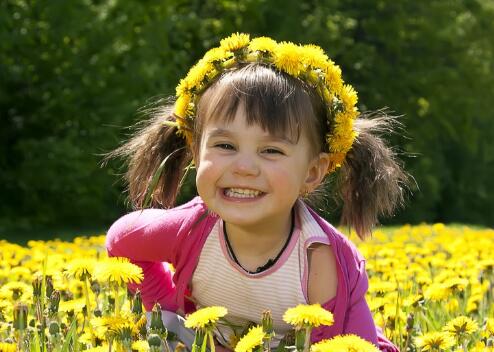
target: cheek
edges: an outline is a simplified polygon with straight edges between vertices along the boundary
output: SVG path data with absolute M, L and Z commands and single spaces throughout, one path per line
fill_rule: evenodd
M 208 187 L 211 187 L 212 184 L 214 184 L 217 178 L 218 168 L 214 166 L 212 162 L 208 160 L 203 160 L 197 165 L 196 178 L 196 184 L 198 192 L 203 191 Z

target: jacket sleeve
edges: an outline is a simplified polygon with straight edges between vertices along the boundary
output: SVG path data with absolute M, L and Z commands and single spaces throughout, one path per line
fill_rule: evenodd
M 134 291 L 139 288 L 146 310 L 150 310 L 157 301 L 163 309 L 177 311 L 177 306 L 175 296 L 175 285 L 173 281 L 173 273 L 168 264 L 163 262 L 175 263 L 176 259 L 177 247 L 180 241 L 180 234 L 185 232 L 184 226 L 193 215 L 197 207 L 192 201 L 183 206 L 168 210 L 160 209 L 148 209 L 132 212 L 123 216 L 113 223 L 107 233 L 106 246 L 109 256 L 127 257 L 131 262 L 141 267 L 144 274 L 144 280 L 139 284 L 129 284 L 129 288 Z
M 398 348 L 394 345 L 383 335 L 381 330 L 376 326 L 366 300 L 365 295 L 368 289 L 368 278 L 365 266 L 365 261 L 361 256 L 355 248 L 355 258 L 357 261 L 356 271 L 354 271 L 354 275 L 350 275 L 350 289 L 349 304 L 346 316 L 345 324 L 343 334 L 355 334 L 375 344 L 381 351 L 392 352 L 399 352 Z

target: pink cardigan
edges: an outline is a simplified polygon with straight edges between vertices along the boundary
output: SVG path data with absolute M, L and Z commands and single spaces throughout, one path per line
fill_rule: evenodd
M 162 308 L 171 311 L 189 312 L 194 310 L 194 305 L 186 298 L 190 293 L 188 286 L 198 262 L 200 253 L 207 237 L 219 216 L 207 211 L 206 205 L 199 196 L 184 205 L 171 209 L 148 209 L 141 211 L 135 211 L 120 218 L 108 230 L 106 244 L 109 255 L 126 257 L 143 269 L 144 279 L 140 285 L 128 285 L 132 289 L 140 288 L 145 308 L 150 311 L 155 302 L 159 302 Z M 355 334 L 377 345 L 381 351 L 398 352 L 398 348 L 385 338 L 379 328 L 375 326 L 372 316 L 365 299 L 365 294 L 368 288 L 368 278 L 365 269 L 365 261 L 352 242 L 331 225 L 309 208 L 311 214 L 327 235 L 335 254 L 338 270 L 338 284 L 337 295 L 322 306 L 334 314 L 334 325 L 314 329 L 310 339 L 315 342 L 341 334 Z M 171 263 L 175 268 L 174 275 L 163 262 Z

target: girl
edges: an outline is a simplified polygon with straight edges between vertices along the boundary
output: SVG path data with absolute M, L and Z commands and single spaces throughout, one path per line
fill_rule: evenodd
M 251 322 L 259 323 L 263 309 L 271 309 L 276 334 L 275 345 L 290 329 L 281 319 L 285 310 L 296 305 L 318 303 L 334 314 L 334 326 L 314 329 L 311 338 L 313 342 L 340 334 L 356 333 L 386 351 L 398 351 L 375 326 L 365 298 L 368 284 L 364 260 L 351 242 L 303 202 L 317 190 L 327 175 L 334 174 L 337 179 L 335 189 L 343 201 L 342 223 L 352 226 L 361 238 L 368 235 L 380 214 L 392 214 L 395 207 L 403 201 L 403 186 L 408 179 L 395 160 L 392 152 L 376 133 L 388 130 L 391 118 L 357 119 L 356 94 L 351 86 L 343 84 L 340 69 L 316 46 L 280 42 L 264 37 L 252 39 L 246 34 L 234 34 L 206 53 L 177 86 L 175 103 L 165 107 L 129 141 L 109 155 L 129 157 L 128 181 L 131 201 L 138 208 L 145 208 L 148 202 L 161 209 L 146 209 L 127 214 L 114 223 L 108 231 L 107 246 L 110 255 L 127 257 L 144 270 L 144 281 L 131 289 L 139 288 L 147 311 L 158 301 L 164 310 L 184 314 L 199 307 L 218 305 L 228 308 L 227 320 L 240 329 L 220 325 L 216 337 L 221 345 L 231 349 L 238 332 Z M 183 179 L 191 165 L 195 165 L 198 196 L 184 205 L 172 208 Z M 171 263 L 176 269 L 173 274 L 163 262 Z

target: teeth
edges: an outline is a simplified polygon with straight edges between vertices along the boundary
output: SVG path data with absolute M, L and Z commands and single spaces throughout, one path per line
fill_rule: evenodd
M 225 190 L 225 195 L 229 197 L 244 198 L 253 198 L 259 196 L 262 192 L 256 190 L 246 189 L 234 188 L 230 188 Z

